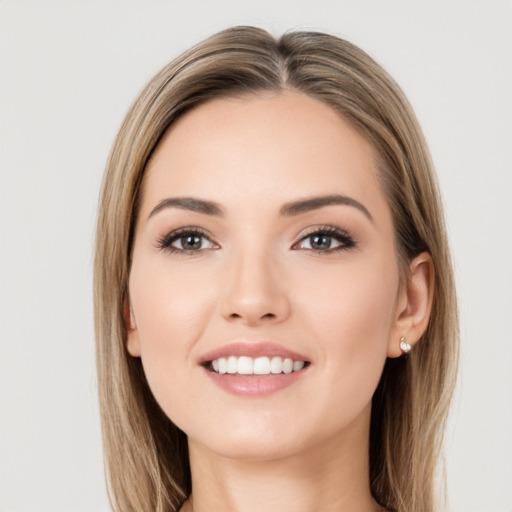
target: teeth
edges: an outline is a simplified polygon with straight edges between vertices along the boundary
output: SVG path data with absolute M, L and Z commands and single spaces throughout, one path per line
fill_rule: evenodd
M 245 356 L 238 357 L 234 356 L 230 356 L 226 358 L 222 357 L 212 361 L 210 369 L 217 373 L 222 374 L 257 375 L 264 375 L 285 373 L 286 374 L 301 370 L 305 366 L 305 361 L 294 361 L 290 358 L 283 358 L 276 356 L 271 358 L 267 357 L 263 357 L 253 358 Z
M 221 374 L 225 374 L 227 371 L 227 359 L 225 358 L 220 358 L 216 361 L 218 361 L 218 373 Z
M 283 369 L 282 370 L 283 362 L 281 357 L 273 357 L 270 362 L 270 370 L 272 374 L 277 374 L 282 373 Z
M 270 374 L 271 367 L 269 358 L 267 357 L 259 357 L 254 360 L 253 369 L 253 373 L 259 375 L 266 375 Z
M 293 363 L 292 359 L 286 358 L 283 362 L 283 372 L 286 374 L 291 373 L 293 370 Z
M 253 360 L 252 358 L 243 356 L 238 358 L 238 374 L 245 375 L 249 375 L 253 374 Z
M 293 364 L 293 371 L 297 371 L 301 370 L 304 366 L 304 361 L 294 361 Z
M 230 356 L 227 360 L 227 373 L 232 374 L 234 374 L 238 372 L 238 365 L 237 358 L 234 356 Z

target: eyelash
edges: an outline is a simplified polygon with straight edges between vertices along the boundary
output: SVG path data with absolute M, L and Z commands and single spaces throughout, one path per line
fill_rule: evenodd
M 326 236 L 334 239 L 340 243 L 339 247 L 324 249 L 304 249 L 318 254 L 335 253 L 347 250 L 356 246 L 356 243 L 351 235 L 345 231 L 332 226 L 317 227 L 302 235 L 298 241 L 293 244 L 292 249 L 300 250 L 299 245 L 306 240 L 314 236 Z M 211 241 L 210 236 L 207 232 L 200 228 L 196 227 L 186 227 L 171 232 L 158 240 L 157 245 L 158 249 L 174 253 L 193 255 L 198 253 L 205 249 L 193 249 L 191 250 L 181 249 L 171 246 L 175 241 L 188 236 L 195 236 L 207 239 L 210 243 L 218 245 Z
M 297 242 L 291 247 L 294 248 L 302 242 L 313 236 L 324 236 L 332 238 L 340 242 L 340 246 L 333 248 L 329 248 L 324 250 L 320 249 L 304 249 L 318 254 L 335 253 L 350 249 L 356 246 L 356 243 L 353 237 L 347 232 L 333 226 L 322 226 L 313 228 L 312 230 L 302 235 L 298 242 Z
M 212 243 L 210 239 L 210 235 L 202 229 L 197 227 L 187 227 L 185 228 L 181 228 L 170 233 L 158 240 L 157 247 L 162 250 L 165 250 L 171 253 L 180 253 L 195 254 L 201 251 L 201 249 L 195 250 L 186 250 L 173 247 L 172 244 L 177 240 L 189 236 L 195 236 L 207 239 Z

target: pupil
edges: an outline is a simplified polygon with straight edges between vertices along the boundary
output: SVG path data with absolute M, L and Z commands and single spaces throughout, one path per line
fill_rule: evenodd
M 326 249 L 330 248 L 331 244 L 331 238 L 330 236 L 320 235 L 316 235 L 311 237 L 311 246 L 315 249 Z
M 199 249 L 201 246 L 201 237 L 196 235 L 191 235 L 182 238 L 182 244 L 184 248 L 189 249 Z

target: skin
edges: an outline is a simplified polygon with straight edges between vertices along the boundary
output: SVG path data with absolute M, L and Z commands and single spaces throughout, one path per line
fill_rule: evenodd
M 166 415 L 189 436 L 193 494 L 182 510 L 273 511 L 313 512 L 317 510 L 362 511 L 378 510 L 369 490 L 368 444 L 371 401 L 387 357 L 400 357 L 399 340 L 404 335 L 413 346 L 426 328 L 432 300 L 432 265 L 428 254 L 421 254 L 411 262 L 409 280 L 401 285 L 390 208 L 378 184 L 374 150 L 370 143 L 328 106 L 299 92 L 285 91 L 281 93 L 213 100 L 191 111 L 171 127 L 155 151 L 146 172 L 135 236 L 127 309 L 128 351 L 133 357 L 141 357 L 149 385 Z M 239 397 L 225 392 L 214 384 L 198 361 L 206 353 L 235 340 L 272 341 L 306 356 L 311 365 L 296 383 L 266 397 Z M 335 204 L 290 216 L 280 216 L 280 209 L 290 201 L 337 194 L 357 200 L 370 214 L 352 205 Z M 159 247 L 159 242 L 175 229 L 198 225 L 206 234 L 198 251 L 187 251 L 175 240 L 176 253 Z M 157 205 L 169 197 L 192 197 L 217 202 L 225 212 L 221 217 L 174 207 L 165 207 L 150 215 Z M 344 250 L 321 252 L 312 250 L 310 232 L 329 225 L 347 232 L 354 246 L 331 239 L 332 247 L 341 246 Z

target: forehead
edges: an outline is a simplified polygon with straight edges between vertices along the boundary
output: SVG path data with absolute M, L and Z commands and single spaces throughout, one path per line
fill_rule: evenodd
M 374 148 L 365 138 L 329 106 L 302 93 L 291 91 L 285 91 L 278 94 L 272 93 L 236 98 L 226 98 L 209 101 L 188 113 L 170 127 L 155 151 L 147 167 L 144 186 L 143 203 L 154 203 L 161 199 L 163 193 L 175 195 L 194 195 L 234 204 L 237 197 L 242 201 L 252 198 L 265 198 L 270 202 L 282 203 L 300 197 L 337 193 L 354 196 L 359 200 L 375 203 L 384 201 L 378 185 Z

